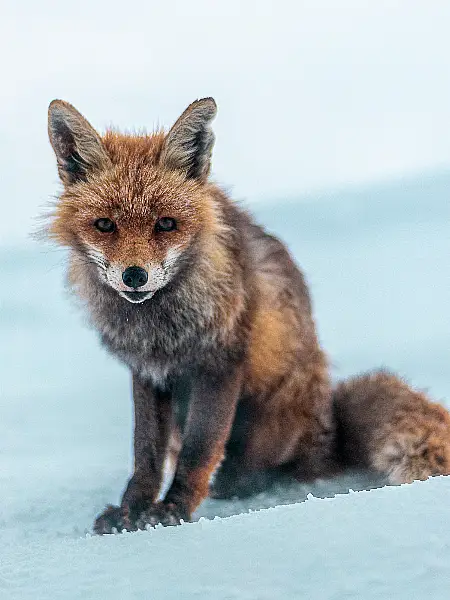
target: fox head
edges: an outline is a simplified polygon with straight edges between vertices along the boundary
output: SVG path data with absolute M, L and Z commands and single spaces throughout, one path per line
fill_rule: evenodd
M 216 113 L 216 103 L 211 97 L 194 102 L 185 110 L 167 134 L 161 131 L 150 135 L 123 135 L 111 130 L 101 137 L 81 114 L 67 102 L 55 100 L 50 104 L 48 129 L 50 141 L 56 155 L 58 169 L 64 188 L 58 200 L 48 232 L 58 242 L 71 248 L 103 283 L 110 286 L 129 302 L 140 303 L 148 299 L 173 279 L 182 266 L 190 261 L 199 244 L 206 244 L 221 228 L 214 192 L 215 188 L 208 180 L 214 138 L 210 124 Z

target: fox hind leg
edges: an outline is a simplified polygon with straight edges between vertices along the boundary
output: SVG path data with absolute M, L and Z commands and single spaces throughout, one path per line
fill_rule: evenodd
M 226 447 L 225 458 L 217 473 L 210 490 L 210 495 L 217 498 L 244 497 L 258 493 L 268 488 L 276 481 L 294 477 L 303 480 L 326 476 L 332 473 L 334 468 L 334 429 L 331 396 L 326 369 L 311 369 L 308 377 L 298 373 L 285 380 L 270 398 L 249 398 L 241 400 L 238 406 L 230 438 Z

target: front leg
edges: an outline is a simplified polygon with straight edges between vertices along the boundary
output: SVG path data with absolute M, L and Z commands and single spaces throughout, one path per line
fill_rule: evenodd
M 234 367 L 229 371 L 221 375 L 210 373 L 203 373 L 196 377 L 193 383 L 192 395 L 183 437 L 183 442 L 173 482 L 163 501 L 149 508 L 142 516 L 143 522 L 154 526 L 159 523 L 166 525 L 178 524 L 182 520 L 188 521 L 197 507 L 208 495 L 210 478 L 223 458 L 225 447 L 235 415 L 236 406 L 241 393 L 243 375 L 241 367 Z
M 133 396 L 135 412 L 134 447 L 134 472 L 123 495 L 120 507 L 110 506 L 97 518 L 94 524 L 94 531 L 99 534 L 112 533 L 114 529 L 120 531 L 124 529 L 135 530 L 138 526 L 138 519 L 142 512 L 155 502 L 161 486 L 164 462 L 167 453 L 172 423 L 172 407 L 170 391 L 158 389 L 150 381 L 145 381 L 133 373 Z

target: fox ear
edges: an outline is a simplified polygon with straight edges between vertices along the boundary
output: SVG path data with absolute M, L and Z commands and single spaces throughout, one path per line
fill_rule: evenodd
M 81 181 L 85 181 L 89 172 L 97 171 L 108 165 L 110 160 L 98 134 L 83 116 L 70 104 L 61 100 L 55 100 L 50 103 L 48 114 L 48 129 L 50 142 L 56 155 L 60 178 L 66 185 Z
M 185 172 L 187 178 L 195 178 L 206 181 L 209 173 L 212 149 L 214 144 L 214 135 L 210 127 L 210 123 L 216 115 L 217 107 L 213 98 L 206 98 L 193 102 L 178 119 L 166 136 L 161 156 L 160 163 L 168 168 Z

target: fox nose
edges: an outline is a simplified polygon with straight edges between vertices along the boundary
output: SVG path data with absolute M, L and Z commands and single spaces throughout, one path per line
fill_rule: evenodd
M 147 283 L 148 279 L 148 275 L 146 271 L 142 268 L 137 266 L 132 266 L 125 269 L 125 270 L 122 274 L 122 279 L 125 285 L 136 289 L 143 286 Z

